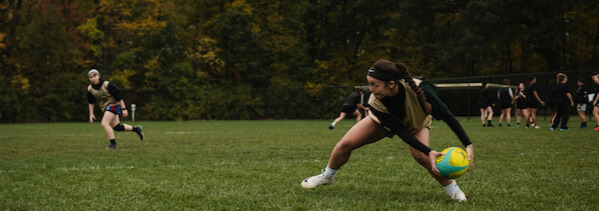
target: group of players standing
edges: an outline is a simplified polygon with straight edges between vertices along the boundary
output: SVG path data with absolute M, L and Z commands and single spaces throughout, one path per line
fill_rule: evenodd
M 501 110 L 501 114 L 499 118 L 499 126 L 501 126 L 504 118 L 507 120 L 507 126 L 510 127 L 511 117 L 511 109 L 515 106 L 517 119 L 516 126 L 520 125 L 521 120 L 525 121 L 526 128 L 533 127 L 536 129 L 542 128 L 538 125 L 536 116 L 539 106 L 545 106 L 549 108 L 551 115 L 551 122 L 550 129 L 555 131 L 559 125 L 561 131 L 570 130 L 568 123 L 571 107 L 575 106 L 581 121 L 580 128 L 587 128 L 586 119 L 586 115 L 587 107 L 592 107 L 592 112 L 597 123 L 594 130 L 599 130 L 599 73 L 592 73 L 591 77 L 594 83 L 590 90 L 587 89 L 584 78 L 578 78 L 577 83 L 578 87 L 575 95 L 573 97 L 566 84 L 568 80 L 567 74 L 558 73 L 555 80 L 551 80 L 548 89 L 548 93 L 545 102 L 540 98 L 536 86 L 536 77 L 530 76 L 525 83 L 520 83 L 515 94 L 509 86 L 511 82 L 507 79 L 503 79 L 503 86 L 497 91 L 497 97 Z M 488 84 L 483 82 L 482 87 L 478 93 L 478 102 L 480 109 L 482 125 L 488 127 L 493 127 L 492 121 L 493 115 L 492 105 L 494 106 L 493 100 L 488 94 Z

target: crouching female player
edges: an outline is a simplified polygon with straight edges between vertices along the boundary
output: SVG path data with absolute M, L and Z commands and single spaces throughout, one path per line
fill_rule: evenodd
M 104 112 L 101 124 L 107 134 L 110 141 L 109 149 L 116 149 L 117 147 L 114 131 L 132 131 L 137 133 L 141 140 L 143 140 L 143 134 L 140 126 L 133 126 L 126 124 L 120 124 L 119 115 L 121 112 L 124 117 L 128 116 L 128 111 L 117 87 L 108 81 L 100 78 L 99 70 L 93 69 L 88 72 L 88 75 L 91 83 L 87 88 L 87 96 L 89 108 L 89 120 L 91 124 L 96 118 L 94 114 L 94 105 L 97 101 L 103 112 Z
M 378 60 L 368 71 L 367 80 L 373 97 L 369 98 L 370 110 L 370 115 L 352 127 L 338 143 L 333 150 L 324 173 L 304 179 L 301 184 L 305 188 L 314 188 L 318 186 L 332 184 L 336 173 L 349 159 L 352 151 L 364 145 L 376 142 L 386 136 L 398 135 L 403 141 L 410 145 L 410 151 L 413 158 L 429 172 L 444 188 L 451 198 L 460 201 L 466 201 L 467 197 L 454 180 L 441 177 L 435 165 L 436 158 L 444 154 L 428 148 L 431 117 L 445 121 L 466 147 L 468 158 L 472 167 L 473 155 L 473 147 L 467 135 L 460 124 L 448 110 L 447 106 L 431 93 L 419 87 L 419 80 L 413 79 L 403 64 L 398 64 L 385 60 Z

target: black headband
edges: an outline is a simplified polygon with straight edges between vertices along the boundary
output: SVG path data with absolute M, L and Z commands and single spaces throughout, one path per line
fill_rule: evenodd
M 386 72 L 382 71 L 377 68 L 373 66 L 368 70 L 368 74 L 367 75 L 382 81 L 395 81 L 399 79 L 397 76 L 391 73 Z

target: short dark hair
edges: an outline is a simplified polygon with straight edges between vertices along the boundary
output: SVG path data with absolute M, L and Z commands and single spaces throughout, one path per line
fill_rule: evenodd
M 529 76 L 527 82 L 530 82 L 537 77 L 534 76 Z
M 510 80 L 508 79 L 503 79 L 503 85 L 509 85 L 510 84 Z

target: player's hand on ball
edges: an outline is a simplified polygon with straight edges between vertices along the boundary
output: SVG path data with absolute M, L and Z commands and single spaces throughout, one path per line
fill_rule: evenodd
M 429 162 L 431 166 L 431 169 L 436 175 L 440 175 L 440 173 L 436 166 L 436 161 L 437 157 L 444 155 L 445 155 L 445 153 L 439 152 L 432 150 L 429 153 Z
M 466 148 L 466 150 L 468 157 L 469 162 L 470 160 L 470 165 L 467 171 L 470 172 L 471 169 L 473 164 L 473 157 L 474 153 L 473 151 L 473 147 L 472 145 L 468 145 Z

